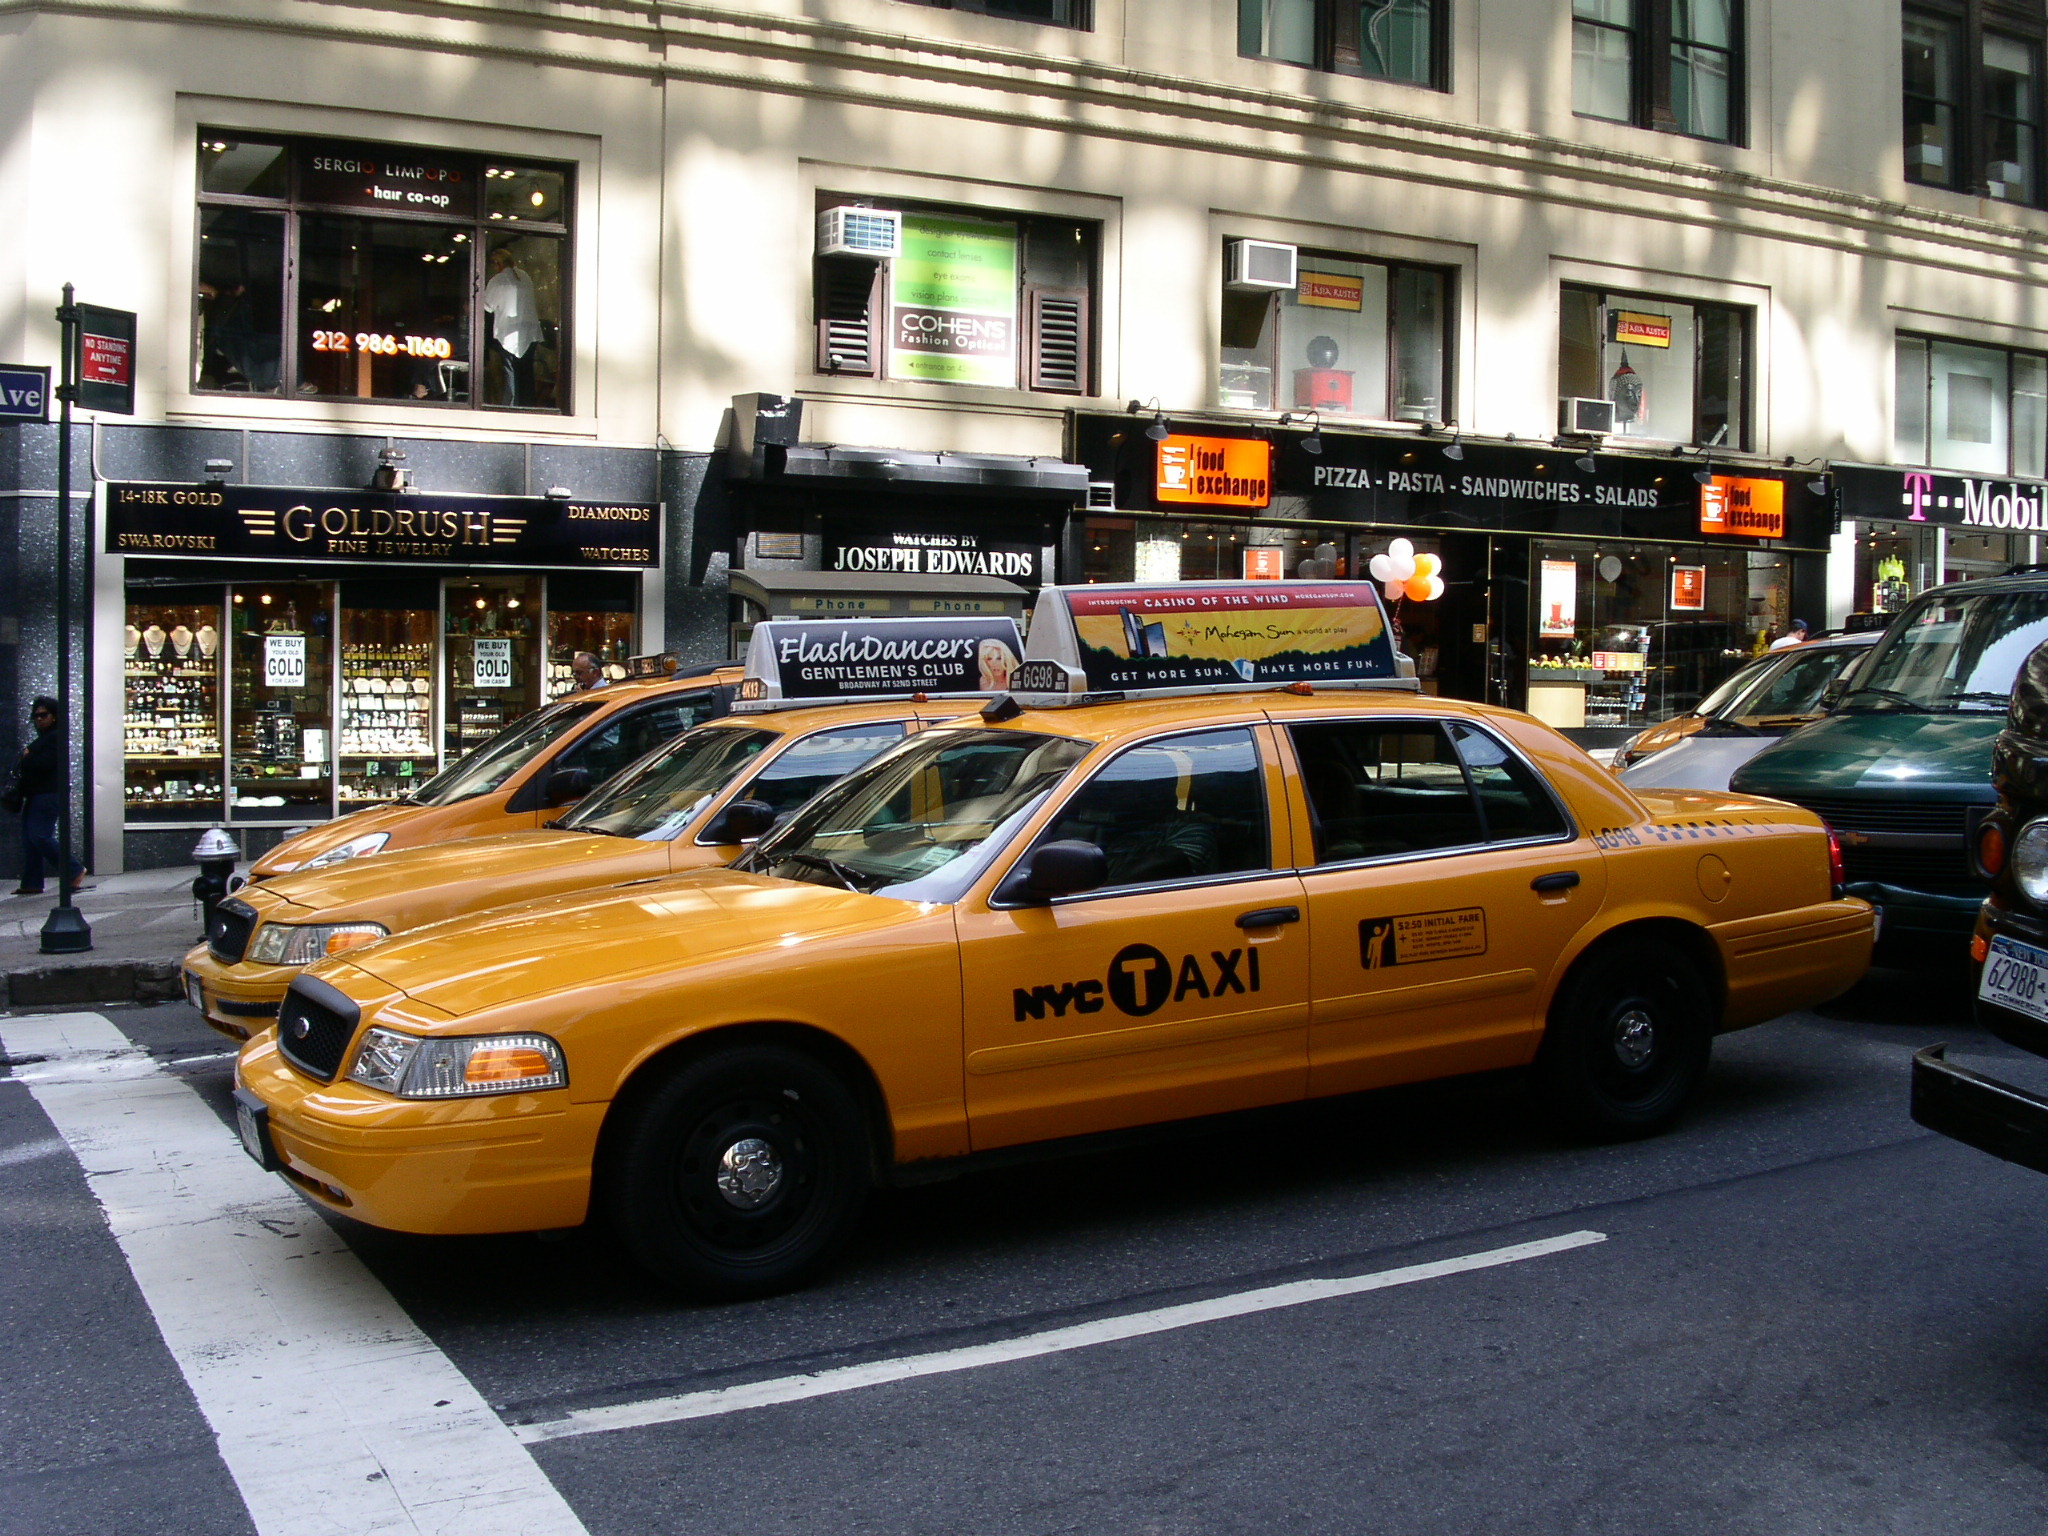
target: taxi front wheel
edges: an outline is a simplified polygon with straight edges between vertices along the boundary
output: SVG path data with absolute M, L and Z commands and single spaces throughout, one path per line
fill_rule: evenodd
M 1708 988 L 1685 954 L 1661 942 L 1604 945 L 1583 958 L 1554 1002 L 1532 1075 L 1544 1107 L 1571 1133 L 1596 1140 L 1617 1140 L 1656 1134 L 1674 1123 L 1703 1075 L 1710 1057 L 1712 1032 L 1703 1004 Z
M 797 1051 L 766 1045 L 721 1051 L 683 1064 L 632 1108 L 615 1141 L 604 1192 L 607 1209 L 628 1247 L 654 1273 L 706 1299 L 738 1299 L 786 1290 L 812 1277 L 850 1234 L 865 1200 L 867 1163 L 861 1106 L 845 1084 L 817 1061 Z

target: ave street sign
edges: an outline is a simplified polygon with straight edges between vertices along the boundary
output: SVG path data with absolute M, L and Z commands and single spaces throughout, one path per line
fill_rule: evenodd
M 47 422 L 50 396 L 50 370 L 46 367 L 0 365 L 0 420 Z

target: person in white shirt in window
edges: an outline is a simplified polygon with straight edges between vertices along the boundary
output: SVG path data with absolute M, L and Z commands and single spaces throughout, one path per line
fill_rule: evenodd
M 1768 649 L 1774 651 L 1790 648 L 1805 642 L 1808 637 L 1808 627 L 1805 621 L 1798 619 L 1791 620 L 1787 633 L 1772 643 Z
M 487 341 L 488 363 L 497 370 L 501 383 L 501 405 L 534 405 L 534 348 L 543 335 L 534 283 L 518 266 L 510 248 L 500 246 L 489 254 L 491 275 L 483 291 L 483 306 L 490 319 L 490 335 Z

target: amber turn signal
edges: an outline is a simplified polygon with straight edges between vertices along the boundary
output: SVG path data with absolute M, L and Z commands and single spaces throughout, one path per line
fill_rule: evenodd
M 544 1052 L 530 1045 L 479 1047 L 470 1054 L 464 1070 L 464 1080 L 469 1083 L 504 1083 L 527 1079 L 550 1078 L 556 1073 L 556 1065 Z
M 2007 856 L 2007 847 L 2004 829 L 2001 823 L 1993 819 L 1986 819 L 1978 829 L 1976 853 L 1981 873 L 1987 878 L 1995 878 L 2004 870 Z

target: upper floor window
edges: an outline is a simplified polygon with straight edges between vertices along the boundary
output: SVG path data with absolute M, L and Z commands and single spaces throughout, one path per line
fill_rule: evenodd
M 1902 334 L 1895 343 L 1896 391 L 1894 432 L 1896 462 L 1982 474 L 2042 477 L 2048 474 L 2048 355 Z
M 1452 274 L 1441 268 L 1366 259 L 1263 242 L 1230 241 L 1221 311 L 1220 404 L 1262 410 L 1313 409 L 1325 416 L 1355 416 L 1382 420 L 1437 421 L 1449 418 Z
M 834 375 L 964 384 L 1086 395 L 1094 390 L 1093 296 L 1096 284 L 1098 225 L 1066 219 L 900 204 L 881 208 L 840 195 L 820 194 L 814 285 L 817 372 Z
M 2012 12 L 1987 0 L 1956 0 L 1949 4 L 1907 7 L 1902 15 L 1904 168 L 1909 180 L 2007 201 L 2040 204 L 2039 142 L 2043 23 L 2040 7 Z
M 1090 0 L 915 0 L 915 2 L 941 8 L 1086 30 L 1091 25 Z
M 1445 26 L 1449 0 L 1239 0 L 1240 54 L 1249 57 L 1263 57 L 1349 74 L 1445 89 Z
M 1740 142 L 1743 58 L 1741 0 L 1573 0 L 1573 107 L 1577 114 L 1726 142 Z
M 200 130 L 199 192 L 193 386 L 196 390 L 553 411 L 570 410 L 567 321 L 572 167 L 367 143 L 257 136 Z
M 1603 399 L 1612 402 L 1617 436 L 1749 449 L 1751 314 L 1746 308 L 1566 285 L 1561 301 L 1559 390 L 1561 397 Z

